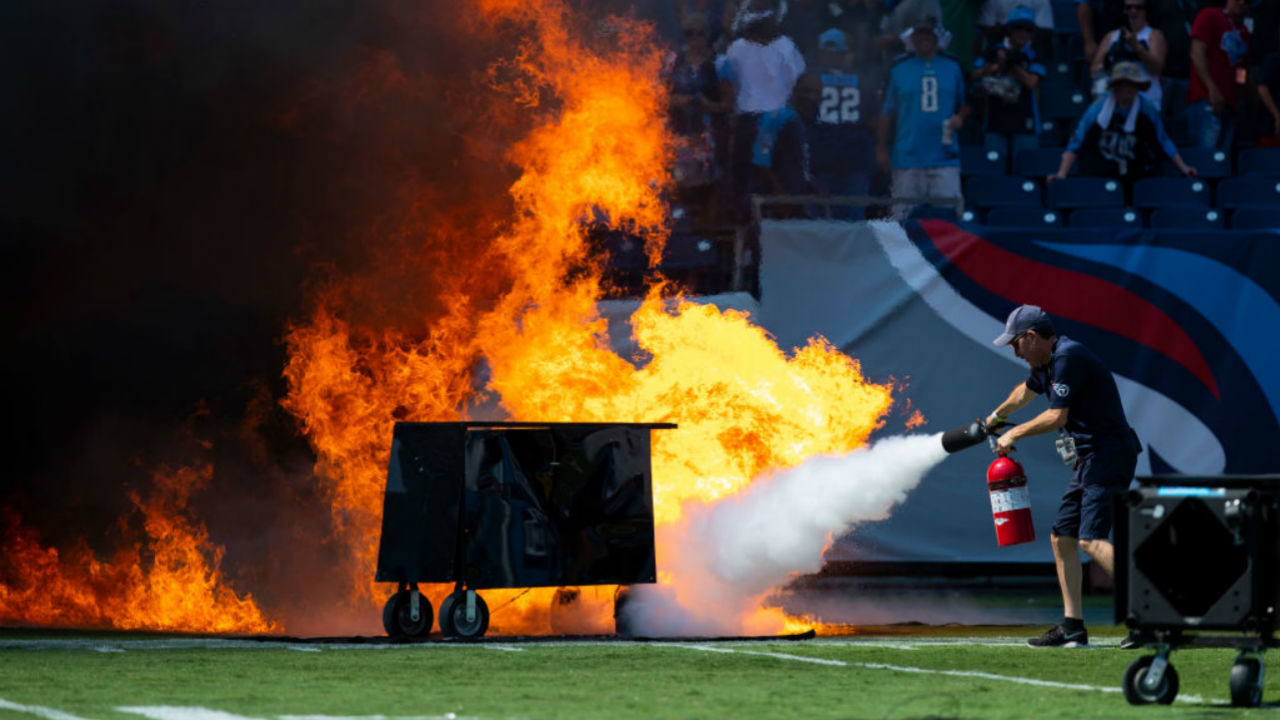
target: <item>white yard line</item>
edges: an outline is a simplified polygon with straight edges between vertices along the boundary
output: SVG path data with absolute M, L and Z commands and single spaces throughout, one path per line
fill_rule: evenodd
M 793 661 L 839 666 L 922 674 L 974 678 L 1016 684 L 1063 689 L 1116 693 L 1123 692 L 1120 687 L 1100 686 L 1044 680 L 1026 677 L 994 674 L 979 671 L 945 670 L 876 663 L 837 660 L 782 653 L 755 651 L 700 645 L 672 644 L 668 646 L 703 651 L 761 656 Z M 1220 700 L 1208 700 L 1198 695 L 1178 694 L 1176 701 L 1194 704 L 1203 704 L 1207 702 L 1224 702 Z
M 263 720 L 263 719 L 195 706 L 124 706 L 115 708 L 117 711 L 140 715 L 155 720 Z
M 17 704 L 0 698 L 0 709 L 9 710 L 35 715 L 50 720 L 87 720 L 57 709 L 40 706 Z

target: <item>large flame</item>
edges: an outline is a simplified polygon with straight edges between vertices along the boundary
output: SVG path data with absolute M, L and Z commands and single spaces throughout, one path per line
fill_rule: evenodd
M 145 500 L 135 493 L 129 497 L 142 519 L 142 539 L 125 543 L 108 561 L 101 561 L 84 541 L 64 553 L 42 544 L 37 534 L 24 526 L 17 514 L 9 510 L 0 516 L 0 547 L 5 561 L 0 566 L 0 622 L 59 627 L 89 627 L 190 632 L 260 633 L 280 630 L 259 609 L 250 595 L 241 596 L 230 589 L 220 569 L 222 550 L 210 542 L 206 528 L 183 512 L 191 493 L 207 484 L 212 474 L 212 466 L 157 472 L 154 493 Z
M 317 471 L 328 482 L 337 525 L 353 548 L 353 596 L 366 614 L 390 592 L 371 583 L 392 425 L 398 420 L 499 419 L 596 422 L 637 421 L 679 423 L 679 430 L 656 432 L 652 444 L 655 520 L 660 526 L 678 521 L 683 502 L 710 502 L 737 492 L 766 470 L 793 466 L 815 454 L 844 452 L 863 444 L 891 403 L 890 387 L 866 382 L 857 363 L 820 339 L 788 355 L 744 314 L 676 298 L 662 285 L 655 286 L 629 318 L 639 353 L 625 358 L 612 349 L 605 319 L 600 316 L 601 272 L 588 244 L 583 220 L 604 218 L 611 226 L 647 230 L 651 259 L 661 254 L 665 186 L 672 144 L 663 126 L 665 94 L 659 78 L 660 56 L 645 27 L 618 22 L 608 26 L 607 50 L 589 47 L 570 33 L 566 11 L 557 1 L 481 2 L 482 23 L 517 23 L 529 31 L 515 62 L 531 117 L 543 118 L 509 153 L 523 172 L 510 190 L 515 213 L 488 242 L 495 249 L 506 286 L 487 309 L 479 310 L 465 293 L 469 267 L 453 267 L 463 281 L 447 291 L 449 311 L 422 328 L 375 330 L 351 325 L 337 292 L 324 295 L 311 321 L 291 329 L 288 408 L 302 420 L 320 460 Z M 496 632 L 557 631 L 556 608 L 572 598 L 580 615 L 608 618 L 613 588 L 572 591 L 486 591 Z M 744 620 L 744 627 L 776 633 L 802 624 L 764 609 L 758 618 Z M 659 566 L 678 548 L 658 547 Z M 430 588 L 427 595 L 437 598 L 449 588 Z M 473 267 L 477 280 L 493 266 Z M 439 235 L 425 244 L 456 241 Z

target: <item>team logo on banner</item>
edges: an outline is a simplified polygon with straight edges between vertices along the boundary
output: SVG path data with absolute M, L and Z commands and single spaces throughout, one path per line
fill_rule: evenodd
M 984 228 L 981 235 L 941 219 L 907 223 L 906 235 L 930 275 L 943 281 L 954 302 L 932 307 L 954 327 L 999 327 L 1018 304 L 1038 304 L 1053 317 L 1057 333 L 1078 340 L 1099 355 L 1117 378 L 1128 417 L 1147 449 L 1152 473 L 1276 473 L 1275 444 L 1280 438 L 1280 368 L 1273 360 L 1280 352 L 1280 334 L 1258 329 L 1280 327 L 1280 275 L 1266 269 L 1280 267 L 1280 245 L 1271 233 L 1122 231 L 1100 232 L 1047 231 L 1029 242 L 1025 231 Z M 1051 390 L 1063 399 L 1071 393 L 1068 384 L 1054 383 Z M 916 292 L 937 292 L 922 282 L 914 282 Z

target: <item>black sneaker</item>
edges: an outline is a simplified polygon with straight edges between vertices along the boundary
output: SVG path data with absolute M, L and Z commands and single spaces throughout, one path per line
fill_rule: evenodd
M 1056 647 L 1071 648 L 1088 646 L 1088 638 L 1087 631 L 1083 628 L 1069 633 L 1062 625 L 1057 625 L 1047 631 L 1041 637 L 1028 639 L 1026 643 L 1029 647 L 1038 648 Z
M 1119 646 L 1122 649 L 1142 649 L 1146 644 L 1156 641 L 1153 633 L 1136 630 L 1132 630 L 1129 635 L 1120 641 Z

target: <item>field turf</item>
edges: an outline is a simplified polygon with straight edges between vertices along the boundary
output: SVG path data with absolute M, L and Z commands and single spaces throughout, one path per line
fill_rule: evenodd
M 408 645 L 286 642 L 127 634 L 89 634 L 0 631 L 0 720 L 140 720 L 235 720 L 239 717 L 288 720 L 440 718 L 779 718 L 993 718 L 1264 717 L 1278 712 L 1266 702 L 1280 699 L 1280 682 L 1269 678 L 1262 708 L 1244 710 L 1227 707 L 1227 679 L 1235 650 L 1207 648 L 1178 649 L 1171 657 L 1182 681 L 1175 705 L 1130 707 L 1119 690 L 1124 667 L 1144 651 L 1118 649 L 1120 628 L 1091 629 L 1092 649 L 1034 650 L 1021 644 L 1040 627 L 897 627 L 805 640 L 663 642 L 487 639 L 479 644 L 436 642 Z

